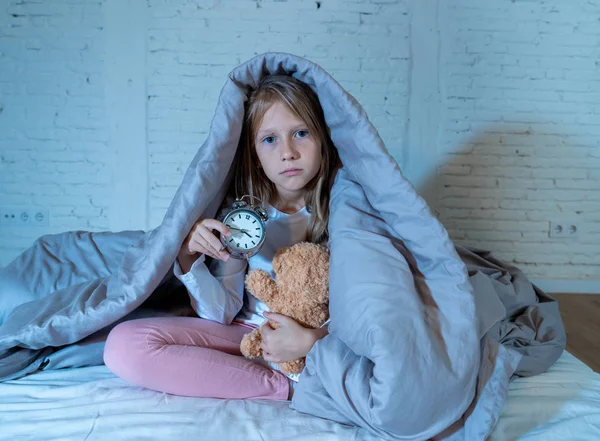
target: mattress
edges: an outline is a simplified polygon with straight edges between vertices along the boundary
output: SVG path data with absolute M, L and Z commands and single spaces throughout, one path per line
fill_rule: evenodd
M 288 402 L 205 399 L 174 396 L 145 389 L 131 385 L 114 376 L 105 366 L 88 367 L 39 372 L 17 380 L 0 383 L 0 440 L 7 440 L 183 440 L 238 440 L 253 441 L 280 440 L 369 441 L 378 439 L 363 430 L 299 413 L 288 408 Z M 600 440 L 600 375 L 565 351 L 555 365 L 546 373 L 534 377 L 518 379 L 512 382 L 507 403 L 491 437 L 492 441 L 535 441 Z

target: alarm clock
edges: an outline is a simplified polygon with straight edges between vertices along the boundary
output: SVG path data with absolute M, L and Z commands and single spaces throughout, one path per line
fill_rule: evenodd
M 268 213 L 261 207 L 246 203 L 243 199 L 250 196 L 245 195 L 233 202 L 231 208 L 222 221 L 232 232 L 232 236 L 226 236 L 220 233 L 220 240 L 226 250 L 230 253 L 231 257 L 238 259 L 247 259 L 258 253 L 264 243 L 266 235 L 265 223 L 268 219 Z

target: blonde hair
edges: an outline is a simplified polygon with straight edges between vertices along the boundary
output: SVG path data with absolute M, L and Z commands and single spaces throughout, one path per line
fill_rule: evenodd
M 330 138 L 329 129 L 325 122 L 324 115 L 317 94 L 306 84 L 290 76 L 284 75 L 271 75 L 263 78 L 256 89 L 251 92 L 245 108 L 245 115 L 240 142 L 233 165 L 235 174 L 233 189 L 236 198 L 246 194 L 258 197 L 265 203 L 271 203 L 277 193 L 274 185 L 262 170 L 257 167 L 258 161 L 255 145 L 256 134 L 266 112 L 274 103 L 279 102 L 287 106 L 291 112 L 308 126 L 309 133 L 317 138 L 321 143 L 321 161 L 319 170 L 314 178 L 306 185 L 305 202 L 308 211 L 311 215 L 307 233 L 307 241 L 315 243 L 321 243 L 328 239 L 328 231 L 330 191 L 336 170 L 340 164 L 337 150 Z

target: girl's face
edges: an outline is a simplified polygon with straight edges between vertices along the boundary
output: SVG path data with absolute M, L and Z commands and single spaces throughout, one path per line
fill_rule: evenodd
M 290 111 L 287 106 L 280 102 L 275 102 L 266 112 L 258 129 L 254 140 L 259 161 L 267 177 L 275 184 L 280 196 L 290 198 L 302 197 L 305 186 L 316 176 L 319 170 L 321 159 L 321 143 L 316 133 L 310 133 L 307 125 Z

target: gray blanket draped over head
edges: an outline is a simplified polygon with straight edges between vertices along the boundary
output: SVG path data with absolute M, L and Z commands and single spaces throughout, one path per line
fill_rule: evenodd
M 15 378 L 52 363 L 52 356 L 125 318 L 130 318 L 158 287 L 168 286 L 172 265 L 186 235 L 199 217 L 214 217 L 231 179 L 231 164 L 239 142 L 247 94 L 266 74 L 287 73 L 310 85 L 318 95 L 344 167 L 338 173 L 332 190 L 329 245 L 331 250 L 329 335 L 314 344 L 291 405 L 297 410 L 344 423 L 358 425 L 386 439 L 405 440 L 445 439 L 452 440 L 484 440 L 493 428 L 505 399 L 509 378 L 515 374 L 529 375 L 546 370 L 559 356 L 564 347 L 564 331 L 555 302 L 528 282 L 521 272 L 480 251 L 454 247 L 445 230 L 404 177 L 359 103 L 318 65 L 289 54 L 268 53 L 253 58 L 231 72 L 223 88 L 207 138 L 192 161 L 161 225 L 148 232 L 93 233 L 73 232 L 43 237 L 0 272 L 0 379 Z M 75 366 L 94 362 L 99 356 L 80 352 Z

